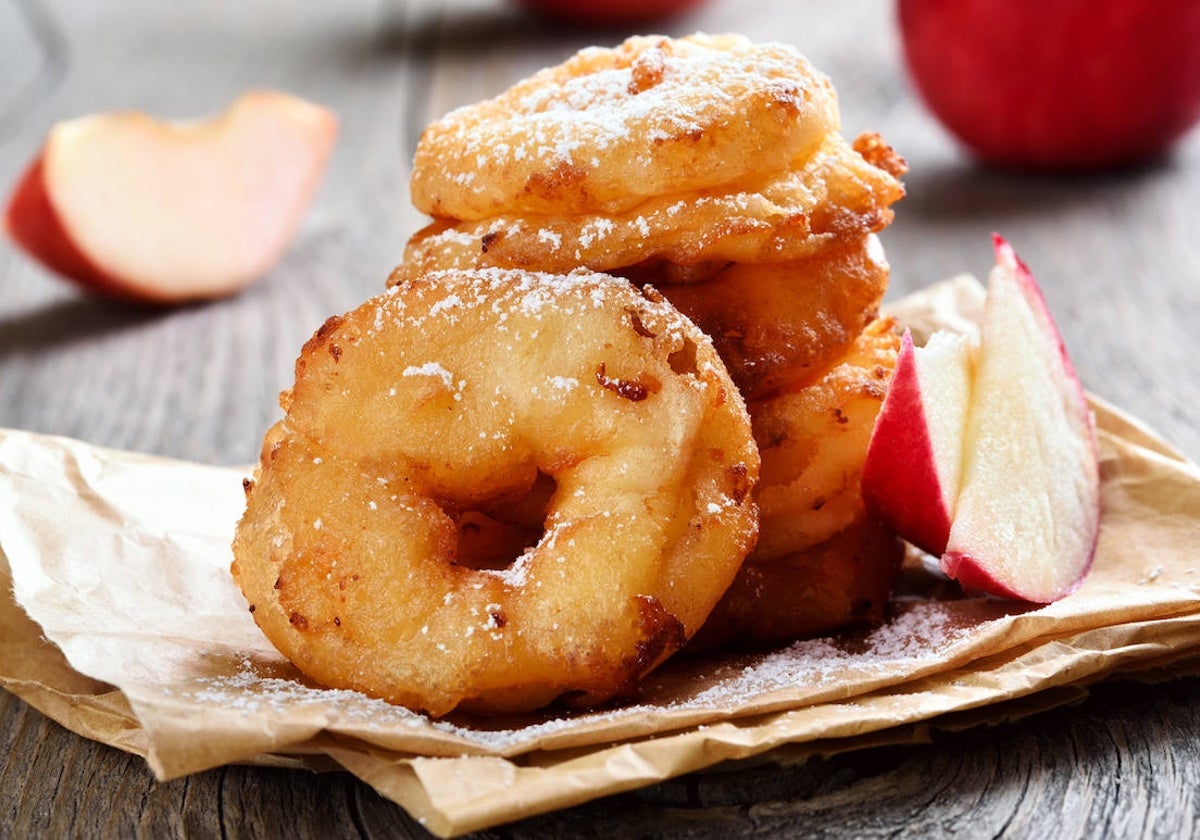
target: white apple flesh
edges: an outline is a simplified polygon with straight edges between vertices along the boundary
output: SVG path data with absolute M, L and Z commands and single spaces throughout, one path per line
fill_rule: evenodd
M 862 490 L 865 502 L 884 523 L 926 552 L 940 556 L 948 541 L 958 495 L 971 380 L 970 350 L 966 337 L 946 332 L 935 332 L 923 347 L 915 347 L 910 332 L 905 331 L 892 380 L 876 421 L 862 472 Z
M 54 271 L 93 290 L 133 300 L 165 304 L 220 297 L 238 291 L 267 273 L 283 254 L 316 190 L 336 136 L 337 120 L 330 111 L 295 97 L 273 91 L 255 91 L 241 96 L 219 117 L 198 123 L 166 123 L 137 112 L 99 114 L 57 124 L 16 189 L 5 212 L 5 228 L 19 245 Z
M 1034 279 L 1008 243 L 996 237 L 996 266 L 990 276 L 964 448 L 962 485 L 940 567 L 967 590 L 1043 603 L 1063 597 L 1078 585 L 1091 565 L 1099 532 L 1100 488 L 1093 418 L 1059 332 Z

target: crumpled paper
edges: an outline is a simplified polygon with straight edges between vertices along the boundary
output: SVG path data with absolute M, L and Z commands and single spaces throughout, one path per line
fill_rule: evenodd
M 1195 560 L 1200 508 L 1200 469 L 1124 413 L 1093 399 L 1098 422 L 1103 490 L 1102 529 L 1094 568 L 1077 593 L 1045 607 L 963 596 L 917 562 L 910 564 L 888 623 L 876 629 L 805 641 L 761 655 L 674 658 L 652 675 L 637 703 L 587 713 L 437 721 L 351 692 L 324 689 L 306 680 L 260 635 L 228 573 L 232 532 L 243 507 L 242 471 L 92 447 L 79 441 L 0 429 L 0 583 L 14 598 L 0 598 L 0 684 L 75 732 L 141 755 L 164 780 L 235 761 L 348 770 L 409 811 L 433 833 L 449 837 L 729 762 L 769 754 L 793 759 L 878 743 L 921 740 L 928 724 L 997 720 L 1077 696 L 1087 682 L 1119 672 L 1171 673 L 1200 661 L 1200 579 Z M 892 310 L 919 335 L 941 325 L 970 331 L 983 291 L 976 281 L 959 277 L 899 303 Z

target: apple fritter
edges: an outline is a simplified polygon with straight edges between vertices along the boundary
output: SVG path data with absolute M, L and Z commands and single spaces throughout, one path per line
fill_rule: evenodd
M 560 276 L 492 270 L 434 274 L 403 284 L 326 323 L 302 349 L 282 420 L 268 432 L 234 543 L 233 574 L 266 636 L 305 674 L 329 687 L 353 689 L 438 716 L 457 708 L 486 712 L 534 710 L 560 697 L 573 705 L 591 705 L 631 691 L 642 676 L 690 639 L 732 580 L 758 531 L 753 495 L 759 462 L 744 405 L 707 337 L 663 299 L 616 278 L 585 273 Z
M 557 66 L 542 70 L 491 99 L 454 110 L 425 129 L 416 149 L 411 191 L 415 206 L 432 216 L 474 221 L 509 214 L 574 215 L 584 213 L 621 213 L 656 195 L 710 189 L 786 169 L 790 162 L 811 152 L 837 125 L 836 97 L 828 80 L 791 46 L 754 43 L 741 36 L 696 34 L 682 39 L 636 35 L 613 49 L 587 48 Z
M 682 265 L 722 262 L 779 262 L 806 259 L 828 248 L 836 248 L 883 229 L 893 218 L 892 204 L 903 196 L 903 187 L 890 170 L 875 166 L 836 133 L 826 137 L 812 154 L 770 174 L 715 189 L 667 192 L 651 196 L 630 210 L 615 213 L 586 210 L 571 214 L 503 213 L 477 220 L 438 219 L 409 239 L 402 264 L 393 272 L 391 283 L 432 270 L 489 266 L 562 273 L 581 267 L 613 273 L 653 259 Z

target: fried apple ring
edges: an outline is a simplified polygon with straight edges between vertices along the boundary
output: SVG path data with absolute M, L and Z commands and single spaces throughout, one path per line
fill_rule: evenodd
M 863 509 L 849 525 L 823 542 L 770 561 L 746 562 L 728 591 L 688 646 L 692 652 L 742 650 L 785 644 L 799 639 L 882 622 L 903 561 L 904 543 Z
M 269 431 L 236 535 L 232 571 L 265 635 L 304 673 L 323 685 L 356 690 L 438 716 L 459 709 L 481 712 L 532 710 L 556 700 L 589 706 L 623 693 L 694 634 L 732 579 L 754 541 L 757 523 L 752 494 L 759 463 L 744 405 L 707 337 L 652 290 L 640 292 L 625 280 L 583 272 L 566 277 L 488 270 L 442 273 L 406 282 L 342 316 L 331 318 L 305 346 L 296 365 L 296 383 L 282 401 L 286 416 Z M 491 539 L 467 544 L 462 535 L 473 528 L 508 528 L 498 543 L 515 553 L 498 558 Z
M 738 35 L 695 35 L 679 39 L 636 35 L 614 49 L 587 48 L 558 66 L 539 71 L 493 99 L 459 108 L 426 128 L 416 148 L 410 192 L 417 208 L 434 217 L 477 220 L 504 214 L 568 214 L 627 211 L 645 199 L 666 193 L 707 189 L 784 168 L 839 127 L 836 98 L 829 81 L 793 48 L 779 44 L 755 44 Z
M 694 192 L 671 191 L 651 197 L 633 209 L 622 213 L 583 212 L 572 215 L 502 215 L 475 221 L 438 220 L 415 234 L 407 244 L 403 261 L 388 284 L 435 270 L 489 266 L 565 273 L 579 267 L 610 273 L 654 258 L 672 263 L 793 261 L 809 257 L 822 249 L 884 229 L 894 217 L 891 205 L 903 196 L 904 188 L 891 171 L 872 164 L 836 133 L 826 137 L 817 151 L 788 169 L 725 189 Z
M 827 250 L 798 262 L 733 264 L 703 282 L 655 284 L 665 297 L 709 336 L 745 399 L 757 400 L 785 387 L 794 390 L 812 382 L 847 352 L 867 324 L 874 319 L 887 287 L 889 268 L 875 235 Z M 653 280 L 653 270 L 635 273 L 636 280 Z
M 890 320 L 877 320 L 868 326 L 846 354 L 815 383 L 764 401 L 748 403 L 762 460 L 762 473 L 756 494 L 761 510 L 760 541 L 690 647 L 695 651 L 765 646 L 881 619 L 900 566 L 903 544 L 867 513 L 861 497 L 860 476 L 869 438 L 898 353 L 898 340 Z
M 861 468 L 875 420 L 891 376 L 899 346 L 893 323 L 888 318 L 871 322 L 842 358 L 814 384 L 748 404 L 763 466 L 757 493 L 761 523 L 759 540 L 753 556 L 760 561 L 778 558 L 823 542 L 852 523 L 861 507 L 860 480 Z
M 765 559 L 779 558 L 828 539 L 853 521 L 861 504 L 859 481 L 868 442 L 899 352 L 899 341 L 891 319 L 879 319 L 869 324 L 844 356 L 814 384 L 749 404 L 755 439 L 762 458 L 762 474 L 757 493 L 762 525 L 754 557 Z

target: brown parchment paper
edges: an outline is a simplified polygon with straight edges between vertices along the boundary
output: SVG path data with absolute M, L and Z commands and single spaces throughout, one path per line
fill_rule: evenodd
M 142 756 L 164 780 L 235 761 L 348 770 L 408 810 L 432 832 L 448 837 L 714 766 L 767 754 L 792 760 L 876 743 L 920 741 L 929 725 L 996 720 L 1077 697 L 1088 682 L 1116 672 L 1193 670 L 1200 659 L 1200 578 L 1195 563 L 1200 521 L 1200 470 L 1135 420 L 1096 399 L 1103 487 L 1102 528 L 1095 566 L 1078 592 L 1045 608 L 964 596 L 913 562 L 888 622 L 881 627 L 752 656 L 673 659 L 651 677 L 637 703 L 565 717 L 547 715 L 495 720 L 435 720 L 352 693 L 311 685 L 261 637 L 228 573 L 232 532 L 243 505 L 243 472 L 91 447 L 74 440 L 0 429 L 0 582 L 13 596 L 0 598 L 0 684 L 73 731 Z M 970 332 L 983 289 L 971 278 L 956 278 L 898 303 L 892 310 L 919 335 L 942 325 Z

